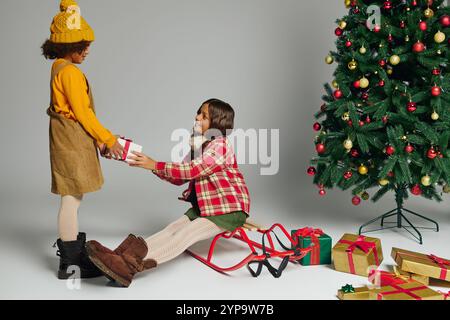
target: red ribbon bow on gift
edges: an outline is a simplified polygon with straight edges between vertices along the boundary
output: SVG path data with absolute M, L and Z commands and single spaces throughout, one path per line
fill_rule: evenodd
M 410 277 L 401 274 L 395 269 L 394 268 L 394 273 L 386 272 L 388 271 L 376 270 L 371 270 L 368 277 L 369 281 L 380 287 L 384 286 L 388 286 L 394 284 L 402 284 L 407 283 L 410 279 Z
M 315 265 L 320 264 L 320 246 L 319 237 L 325 234 L 321 229 L 316 229 L 309 227 L 303 227 L 305 228 L 298 229 L 294 234 L 295 247 L 298 243 L 298 240 L 296 240 L 300 237 L 310 237 L 312 243 L 311 248 L 312 248 L 311 252 L 310 263 L 311 265 Z
M 119 137 L 125 141 L 124 149 L 122 155 L 122 161 L 125 161 L 127 158 L 130 146 L 133 141 L 133 140 L 125 138 L 126 137 L 121 136 Z
M 438 264 L 441 269 L 440 278 L 441 280 L 445 280 L 447 275 L 448 266 L 450 266 L 450 261 L 432 254 L 427 256 L 431 259 L 431 260 L 437 264 Z
M 376 265 L 377 265 L 381 264 L 379 262 L 377 250 L 375 242 L 373 242 L 367 241 L 365 236 L 360 235 L 355 241 L 343 240 L 344 239 L 339 240 L 339 243 L 342 243 L 349 244 L 349 246 L 346 250 L 348 257 L 350 272 L 350 273 L 354 274 L 356 273 L 354 264 L 353 259 L 353 251 L 358 248 L 362 250 L 364 253 L 368 253 L 371 249 L 373 249 L 375 260 Z

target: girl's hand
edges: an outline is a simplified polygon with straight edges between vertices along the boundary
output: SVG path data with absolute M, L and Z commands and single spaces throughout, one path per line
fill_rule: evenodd
M 155 170 L 156 166 L 156 161 L 142 153 L 141 153 L 135 151 L 131 152 L 136 156 L 129 156 L 126 158 L 131 160 L 133 161 L 129 163 L 129 166 L 135 167 L 139 167 L 150 170 Z
M 97 142 L 97 147 L 101 156 L 104 157 L 107 150 L 106 144 Z

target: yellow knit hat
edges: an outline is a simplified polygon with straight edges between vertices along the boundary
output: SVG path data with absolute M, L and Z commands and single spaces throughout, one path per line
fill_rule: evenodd
M 60 11 L 53 19 L 50 29 L 51 34 L 50 37 L 50 41 L 57 43 L 74 43 L 82 41 L 94 41 L 95 39 L 94 32 L 81 15 L 79 5 L 73 0 L 62 0 L 60 4 Z

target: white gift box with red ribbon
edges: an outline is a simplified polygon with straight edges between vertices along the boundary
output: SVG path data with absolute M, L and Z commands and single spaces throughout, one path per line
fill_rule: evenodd
M 129 156 L 134 156 L 132 152 L 132 151 L 141 152 L 142 152 L 143 148 L 139 145 L 133 142 L 133 140 L 125 138 L 126 137 L 120 137 L 118 140 L 119 144 L 121 144 L 124 149 L 123 151 L 122 158 L 121 160 L 126 162 L 128 163 L 134 160 L 128 159 L 126 158 Z

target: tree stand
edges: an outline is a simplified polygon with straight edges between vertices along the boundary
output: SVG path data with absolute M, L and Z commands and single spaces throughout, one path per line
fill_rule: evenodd
M 420 244 L 423 244 L 422 236 L 418 229 L 425 229 L 434 230 L 439 233 L 439 226 L 437 222 L 429 218 L 423 216 L 417 213 L 407 209 L 403 207 L 403 202 L 405 198 L 406 194 L 406 186 L 396 186 L 395 191 L 395 197 L 397 205 L 397 208 L 393 209 L 374 219 L 362 225 L 359 229 L 360 236 L 363 233 L 363 228 L 381 219 L 381 228 L 373 230 L 365 231 L 364 232 L 372 232 L 386 229 L 397 228 L 402 228 L 409 232 L 414 238 L 418 240 Z M 416 227 L 407 219 L 405 215 L 407 213 L 416 216 L 428 221 L 432 222 L 436 227 Z M 385 222 L 384 220 L 393 216 L 397 216 L 396 222 Z M 387 224 L 396 224 L 396 225 L 387 227 L 383 225 Z M 407 226 L 403 225 L 403 219 L 407 224 Z M 415 234 L 412 232 L 414 230 Z

